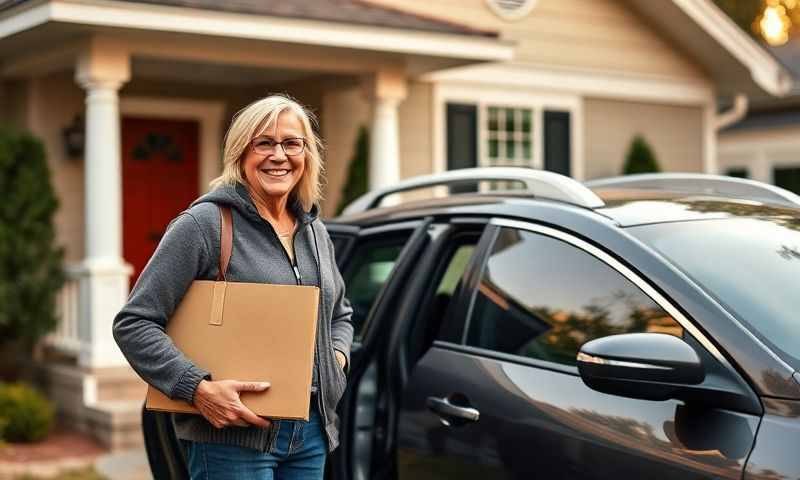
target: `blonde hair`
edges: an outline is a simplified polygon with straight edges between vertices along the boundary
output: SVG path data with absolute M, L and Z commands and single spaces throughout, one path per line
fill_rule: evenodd
M 291 193 L 301 204 L 304 210 L 308 211 L 315 204 L 322 200 L 322 190 L 323 166 L 321 154 L 323 146 L 314 128 L 318 126 L 315 116 L 306 108 L 286 94 L 275 94 L 260 99 L 250 104 L 236 113 L 225 136 L 223 155 L 223 173 L 209 183 L 212 190 L 224 185 L 246 184 L 243 172 L 242 164 L 251 141 L 275 123 L 281 113 L 288 110 L 295 114 L 303 126 L 305 142 L 305 168 L 302 177 Z

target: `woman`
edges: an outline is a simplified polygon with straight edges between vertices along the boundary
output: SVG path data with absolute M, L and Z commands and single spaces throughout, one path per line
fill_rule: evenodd
M 344 370 L 348 365 L 353 333 L 350 304 L 345 297 L 344 284 L 334 259 L 332 241 L 318 216 L 322 171 L 319 140 L 312 128 L 312 117 L 302 106 L 285 96 L 275 95 L 258 100 L 240 111 L 234 118 L 225 138 L 223 174 L 212 182 L 212 191 L 197 200 L 173 221 L 132 291 L 127 303 L 114 320 L 114 336 L 126 358 L 143 379 L 173 399 L 181 399 L 196 406 L 202 415 L 175 414 L 176 433 L 187 448 L 191 478 L 236 479 L 322 479 L 326 454 L 338 446 L 338 421 L 335 410 L 346 385 Z M 269 384 L 216 378 L 192 363 L 174 345 L 165 333 L 166 323 L 194 279 L 216 279 L 220 249 L 220 218 L 218 206 L 230 206 L 234 224 L 233 251 L 226 275 L 227 281 L 314 285 L 321 289 L 309 421 L 270 421 L 254 414 L 238 399 L 241 391 L 259 391 L 269 388 Z

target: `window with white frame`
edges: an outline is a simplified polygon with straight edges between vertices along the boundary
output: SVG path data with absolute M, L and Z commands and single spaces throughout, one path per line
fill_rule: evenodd
M 512 166 L 538 168 L 573 176 L 573 152 L 578 152 L 572 121 L 579 121 L 580 102 L 577 96 L 539 96 L 516 92 L 471 90 L 455 88 L 446 90 L 443 95 L 445 115 L 445 157 L 447 170 L 474 167 Z M 497 182 L 481 182 L 480 190 L 516 188 L 522 186 L 515 183 Z M 469 101 L 470 97 L 478 100 Z
M 533 110 L 529 108 L 519 108 L 495 106 L 487 106 L 486 111 L 486 125 L 484 131 L 486 146 L 486 154 L 482 161 L 482 166 L 533 166 Z

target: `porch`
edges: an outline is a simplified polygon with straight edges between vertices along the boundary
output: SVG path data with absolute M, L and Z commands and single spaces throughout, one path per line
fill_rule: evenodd
M 113 449 L 141 442 L 137 427 L 145 386 L 130 369 L 112 338 L 111 322 L 127 298 L 132 282 L 154 249 L 167 224 L 221 172 L 222 137 L 233 114 L 248 103 L 271 92 L 287 92 L 314 110 L 320 121 L 320 131 L 327 144 L 327 187 L 324 214 L 333 214 L 358 129 L 363 123 L 371 130 L 369 186 L 380 187 L 400 179 L 398 108 L 408 95 L 410 79 L 441 68 L 510 58 L 512 49 L 491 36 L 463 31 L 432 32 L 398 28 L 383 32 L 369 26 L 339 26 L 317 21 L 271 18 L 261 15 L 200 10 L 119 2 L 97 3 L 48 2 L 34 7 L 0 18 L 0 33 L 7 34 L 0 44 L 3 119 L 27 128 L 45 141 L 54 187 L 62 204 L 56 220 L 59 242 L 66 247 L 68 281 L 59 297 L 60 324 L 46 342 L 49 354 L 43 367 L 50 392 L 66 421 L 91 431 Z M 82 133 L 85 139 L 82 155 L 65 152 L 65 131 Z M 46 18 L 36 25 L 23 23 L 31 18 Z

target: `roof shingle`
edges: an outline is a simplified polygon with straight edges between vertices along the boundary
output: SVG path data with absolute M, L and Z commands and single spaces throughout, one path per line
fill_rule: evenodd
M 443 33 L 497 37 L 497 32 L 477 29 L 445 20 L 427 17 L 387 7 L 371 4 L 364 0 L 306 0 L 300 1 L 268 0 L 124 0 L 136 3 L 142 3 L 240 13 L 248 13 L 259 15 L 335 22 Z

